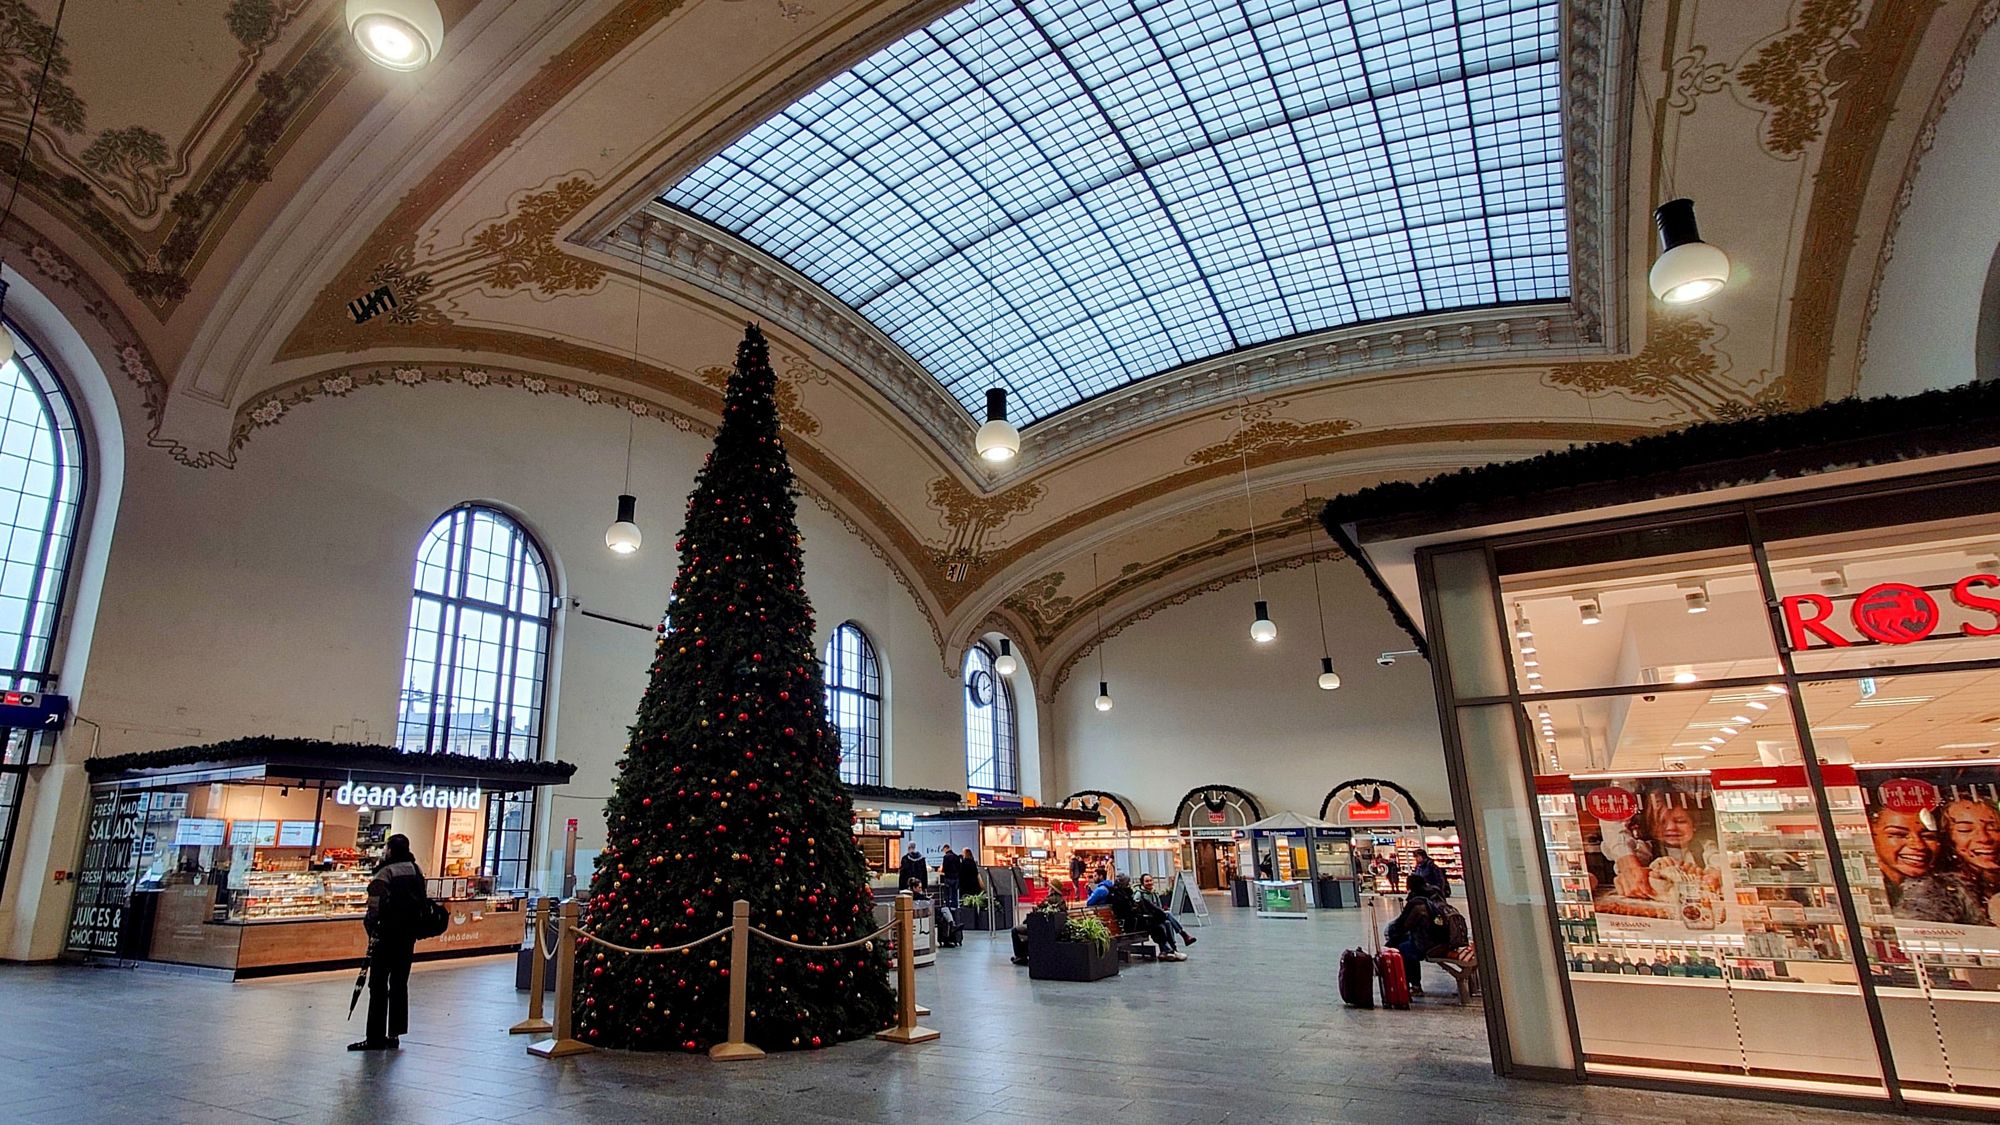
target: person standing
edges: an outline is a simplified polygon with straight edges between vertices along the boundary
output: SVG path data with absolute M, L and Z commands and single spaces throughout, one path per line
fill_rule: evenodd
M 926 890 L 928 883 L 929 869 L 920 852 L 913 848 L 904 852 L 899 863 L 898 872 L 898 890 L 907 890 L 920 894 Z
M 1069 870 L 1072 893 L 1076 892 L 1082 887 L 1086 869 L 1086 864 L 1080 852 L 1073 852 L 1069 864 Z
M 347 1045 L 349 1051 L 398 1050 L 400 1037 L 408 1028 L 408 982 L 413 959 L 419 908 L 427 896 L 425 878 L 411 852 L 408 838 L 401 833 L 387 837 L 385 852 L 370 881 L 363 925 L 370 939 L 369 969 L 369 999 L 365 1039 Z
M 1416 863 L 1409 874 L 1409 882 L 1412 887 L 1420 880 L 1432 886 L 1438 892 L 1433 896 L 1441 900 L 1450 898 L 1450 888 L 1448 876 L 1425 849 L 1419 848 L 1414 853 Z
M 960 885 L 960 859 L 949 844 L 945 844 L 940 864 L 940 877 L 941 899 L 945 906 L 955 908 L 958 904 Z

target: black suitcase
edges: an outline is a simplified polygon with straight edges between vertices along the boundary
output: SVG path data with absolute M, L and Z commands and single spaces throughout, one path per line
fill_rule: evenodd
M 941 948 L 962 946 L 964 928 L 956 919 L 953 908 L 938 903 L 935 907 L 934 923 L 937 945 Z
M 1341 954 L 1338 969 L 1338 989 L 1342 1002 L 1351 1007 L 1372 1009 L 1374 1005 L 1376 967 L 1374 958 L 1364 949 L 1350 949 Z

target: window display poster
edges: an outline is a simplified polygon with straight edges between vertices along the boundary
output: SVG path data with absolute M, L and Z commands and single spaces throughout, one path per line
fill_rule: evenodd
M 1907 940 L 1960 943 L 1969 948 L 2000 951 L 2000 765 L 1978 764 L 1946 767 L 1857 766 L 1874 853 L 1899 937 Z
M 1691 942 L 1720 933 L 1742 933 L 1742 922 L 1729 907 L 1734 898 L 1718 836 L 1714 802 L 1705 776 L 1688 777 L 1576 780 L 1574 786 L 1598 930 L 1602 935 Z
M 84 857 L 78 869 L 77 883 L 66 947 L 74 953 L 117 955 L 125 911 L 136 876 L 132 856 L 139 832 L 144 795 L 112 790 L 93 791 Z

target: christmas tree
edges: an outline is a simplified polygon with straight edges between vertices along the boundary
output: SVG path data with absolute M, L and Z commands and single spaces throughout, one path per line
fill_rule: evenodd
M 854 940 L 876 928 L 866 863 L 851 834 L 851 802 L 838 777 L 838 739 L 829 727 L 795 520 L 793 479 L 779 430 L 767 343 L 753 324 L 740 344 L 714 445 L 689 497 L 669 626 L 659 637 L 647 687 L 607 810 L 607 836 L 583 910 L 583 928 L 629 948 L 675 947 L 729 925 L 734 899 L 750 902 L 752 925 L 803 944 L 830 945 Z M 583 945 L 578 952 L 577 1019 L 581 1039 L 607 1048 L 700 1050 L 727 1038 L 729 951 L 726 938 L 685 953 L 633 955 Z M 894 1021 L 883 943 L 831 953 L 807 953 L 753 937 L 749 947 L 747 1040 L 769 1050 L 814 1047 L 873 1033 Z

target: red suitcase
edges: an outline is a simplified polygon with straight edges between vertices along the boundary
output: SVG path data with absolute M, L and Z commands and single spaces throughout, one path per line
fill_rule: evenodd
M 1382 1001 L 1384 1008 L 1406 1010 L 1410 1008 L 1411 1000 L 1403 957 L 1399 950 L 1385 947 L 1376 958 L 1377 974 L 1379 978 Z
M 1340 958 L 1338 970 L 1338 989 L 1341 1000 L 1348 1006 L 1367 1009 L 1374 1008 L 1374 961 L 1365 949 L 1351 949 L 1344 952 Z

